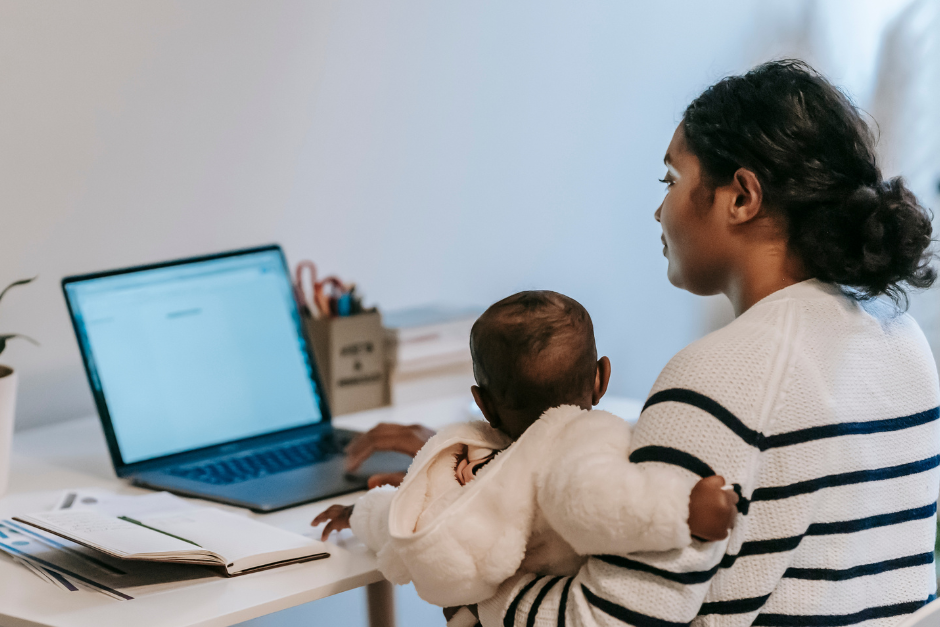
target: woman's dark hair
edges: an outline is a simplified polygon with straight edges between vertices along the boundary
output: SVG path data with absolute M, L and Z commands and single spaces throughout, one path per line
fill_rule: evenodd
M 713 187 L 729 183 L 739 167 L 752 171 L 761 184 L 765 208 L 786 219 L 789 243 L 814 278 L 852 288 L 862 299 L 886 294 L 897 303 L 908 303 L 904 285 L 927 289 L 936 279 L 930 248 L 932 231 L 930 212 L 921 206 L 899 177 L 884 181 L 876 162 L 873 134 L 851 101 L 807 64 L 797 59 L 768 62 L 741 76 L 728 77 L 709 88 L 687 107 L 682 123 L 687 145 L 700 162 L 707 182 Z

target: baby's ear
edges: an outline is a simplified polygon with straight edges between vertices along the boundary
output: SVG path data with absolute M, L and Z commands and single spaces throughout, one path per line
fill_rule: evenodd
M 607 390 L 611 374 L 611 366 L 609 358 L 604 355 L 597 363 L 596 375 L 592 395 L 592 405 L 597 405 L 605 394 Z
M 496 429 L 500 429 L 502 424 L 496 411 L 491 398 L 487 392 L 478 386 L 475 385 L 471 387 L 471 392 L 478 407 L 489 424 Z

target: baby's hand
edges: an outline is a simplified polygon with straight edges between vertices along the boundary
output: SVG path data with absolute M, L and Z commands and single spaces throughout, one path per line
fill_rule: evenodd
M 462 451 L 456 455 L 455 475 L 458 482 L 462 487 L 474 479 L 472 467 L 468 458 L 467 449 L 465 445 Z
M 729 531 L 734 525 L 734 521 L 737 513 L 736 505 L 738 501 L 738 496 L 735 492 L 723 488 L 725 482 L 723 477 L 717 475 L 700 480 L 693 488 L 690 496 L 689 513 L 689 526 L 691 534 L 695 537 L 707 541 L 713 541 L 722 540 L 728 537 Z
M 340 530 L 350 528 L 350 520 L 354 507 L 353 505 L 346 506 L 342 505 L 332 505 L 326 510 L 322 512 L 311 522 L 311 526 L 316 526 L 324 522 L 329 521 L 322 533 L 321 540 L 326 541 L 331 532 Z
M 455 456 L 456 460 L 455 473 L 457 479 L 460 485 L 464 486 L 473 481 L 477 472 L 484 466 L 492 460 L 498 451 L 489 448 L 471 445 L 465 445 L 462 451 Z

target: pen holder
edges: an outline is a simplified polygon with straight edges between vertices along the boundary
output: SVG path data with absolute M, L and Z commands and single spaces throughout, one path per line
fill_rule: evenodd
M 332 414 L 338 415 L 390 405 L 390 394 L 388 370 L 386 362 L 386 341 L 380 312 L 373 311 L 345 317 L 319 318 L 305 317 L 305 322 L 313 347 L 320 376 Z

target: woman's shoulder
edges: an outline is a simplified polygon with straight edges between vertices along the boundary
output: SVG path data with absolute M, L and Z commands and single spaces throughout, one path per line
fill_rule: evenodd
M 670 387 L 711 387 L 724 381 L 749 381 L 758 380 L 768 376 L 774 355 L 781 342 L 788 341 L 792 331 L 787 328 L 787 313 L 791 306 L 786 300 L 764 305 L 758 315 L 745 315 L 691 343 L 670 359 L 658 378 L 651 393 Z
M 897 368 L 918 379 L 934 377 L 935 367 L 931 352 L 920 328 L 911 316 L 898 310 L 895 304 L 878 299 L 866 301 L 854 298 L 836 286 L 810 281 L 780 291 L 761 301 L 729 324 L 688 345 L 671 359 L 654 384 L 651 395 L 670 388 L 690 389 L 709 396 L 717 401 L 746 404 L 760 403 L 759 395 L 781 376 L 782 369 L 807 367 L 811 370 L 829 370 L 837 363 L 840 370 L 865 367 L 860 355 L 896 362 Z

